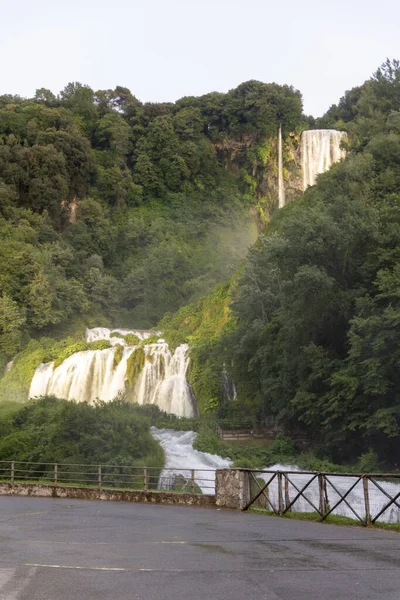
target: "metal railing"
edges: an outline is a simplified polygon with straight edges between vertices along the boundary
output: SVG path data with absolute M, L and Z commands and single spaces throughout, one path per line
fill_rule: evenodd
M 312 513 L 317 514 L 321 522 L 331 515 L 355 519 L 366 525 L 379 522 L 400 523 L 400 474 L 359 474 L 298 471 L 274 471 L 248 470 L 248 479 L 250 499 L 243 510 L 251 508 L 263 509 L 281 516 L 289 512 Z
M 116 489 L 130 491 L 165 491 L 196 494 L 206 494 L 213 495 L 215 491 L 215 469 L 205 469 L 141 467 L 109 464 L 105 465 L 58 463 L 41 463 L 14 461 L 0 461 L 0 481 L 11 483 L 35 483 L 64 486 L 80 486 L 103 489 Z

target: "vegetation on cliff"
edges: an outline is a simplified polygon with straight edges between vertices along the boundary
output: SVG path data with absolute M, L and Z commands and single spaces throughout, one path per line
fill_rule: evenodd
M 290 87 L 248 82 L 226 94 L 213 93 L 199 98 L 184 98 L 174 104 L 141 104 L 126 88 L 96 92 L 78 84 L 70 84 L 57 98 L 40 89 L 33 100 L 0 97 L 0 369 L 17 354 L 13 368 L 6 373 L 7 400 L 25 390 L 36 365 L 55 356 L 53 337 L 91 317 L 99 325 L 149 327 L 157 324 L 172 347 L 186 340 L 191 346 L 190 380 L 203 414 L 251 418 L 256 425 L 272 422 L 286 432 L 304 434 L 311 444 L 336 462 L 370 456 L 391 465 L 399 463 L 400 411 L 400 63 L 388 60 L 365 84 L 350 91 L 316 123 L 302 115 L 300 94 Z M 283 125 L 286 186 L 289 192 L 297 167 L 293 154 L 301 132 L 308 124 L 348 131 L 348 155 L 296 201 L 274 213 L 271 200 L 276 191 L 276 134 L 279 123 Z M 128 361 L 128 379 L 132 387 L 145 361 L 142 342 Z M 255 240 L 254 223 L 264 230 L 241 265 L 247 246 Z M 228 382 L 235 381 L 238 401 L 231 401 Z
M 287 431 L 306 434 L 313 445 L 320 448 L 336 461 L 350 460 L 366 453 L 369 448 L 388 464 L 399 464 L 400 412 L 400 268 L 400 64 L 395 62 L 385 64 L 357 95 L 347 94 L 354 102 L 351 124 L 353 149 L 344 161 L 336 165 L 298 200 L 276 213 L 253 248 L 235 286 L 235 293 L 230 306 L 232 316 L 216 346 L 214 354 L 220 369 L 222 360 L 236 384 L 239 400 L 229 408 L 252 415 L 258 423 L 273 422 Z M 218 411 L 224 411 L 224 398 L 220 390 Z M 202 360 L 196 367 L 201 370 Z
M 300 93 L 290 87 L 251 81 L 226 94 L 212 93 L 199 98 L 187 97 L 173 104 L 141 104 L 127 88 L 94 91 L 78 83 L 69 83 L 57 97 L 41 88 L 31 100 L 9 95 L 0 96 L 0 369 L 33 338 L 59 336 L 59 332 L 96 316 L 96 325 L 149 328 L 165 315 L 198 298 L 232 275 L 257 234 L 256 225 L 268 211 L 276 174 L 273 156 L 278 125 L 282 121 L 286 135 L 305 126 Z

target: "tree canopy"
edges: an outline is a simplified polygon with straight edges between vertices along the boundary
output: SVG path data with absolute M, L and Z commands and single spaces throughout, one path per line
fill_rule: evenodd
M 141 103 L 126 87 L 96 91 L 78 82 L 71 82 L 57 95 L 42 87 L 31 100 L 9 95 L 0 96 L 0 367 L 25 345 L 29 338 L 41 335 L 62 335 L 74 320 L 96 315 L 102 324 L 143 327 L 154 326 L 163 315 L 199 297 L 234 273 L 247 248 L 256 239 L 257 207 L 263 194 L 260 187 L 257 199 L 253 193 L 258 184 L 253 155 L 261 140 L 274 137 L 281 120 L 290 130 L 302 121 L 301 95 L 291 87 L 251 81 L 226 94 L 213 93 L 199 98 L 185 98 L 174 104 Z M 239 155 L 231 156 L 229 146 L 233 142 L 239 149 Z

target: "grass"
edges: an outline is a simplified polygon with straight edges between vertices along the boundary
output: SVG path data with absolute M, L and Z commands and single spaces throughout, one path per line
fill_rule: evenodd
M 249 512 L 267 515 L 268 516 L 273 516 L 281 518 L 301 520 L 304 521 L 319 522 L 336 525 L 345 526 L 366 527 L 364 523 L 358 520 L 338 515 L 330 515 L 322 521 L 320 515 L 316 512 L 288 512 L 280 516 L 273 512 L 260 508 L 250 508 Z M 372 529 L 376 530 L 383 529 L 393 531 L 400 532 L 400 523 L 393 523 L 377 522 L 372 525 L 368 525 L 368 529 Z
M 243 447 L 244 448 L 267 448 L 271 446 L 273 440 L 269 440 L 261 438 L 253 438 L 255 439 L 241 440 L 229 440 L 229 445 L 239 448 Z

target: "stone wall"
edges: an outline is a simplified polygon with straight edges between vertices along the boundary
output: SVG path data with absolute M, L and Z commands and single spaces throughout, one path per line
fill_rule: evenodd
M 250 482 L 249 471 L 245 469 L 218 469 L 216 473 L 216 496 L 198 494 L 178 493 L 163 491 L 132 491 L 117 489 L 105 489 L 30 483 L 0 483 L 0 495 L 14 495 L 19 496 L 63 498 L 148 503 L 155 503 L 210 507 L 215 506 L 240 510 L 244 508 L 250 499 Z
M 222 507 L 242 510 L 246 505 L 250 498 L 250 491 L 249 472 L 244 469 L 220 469 L 216 471 L 216 502 L 217 506 Z
M 69 498 L 74 499 L 101 500 L 130 502 L 171 504 L 196 506 L 215 506 L 215 496 L 198 494 L 178 493 L 159 491 L 138 491 L 116 490 L 92 488 L 40 484 L 0 483 L 0 495 L 11 495 L 37 497 Z

